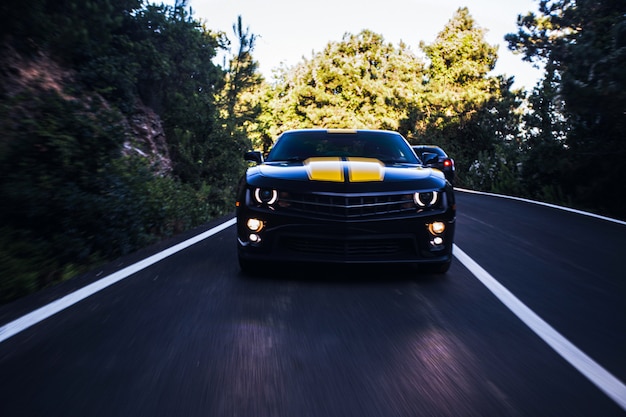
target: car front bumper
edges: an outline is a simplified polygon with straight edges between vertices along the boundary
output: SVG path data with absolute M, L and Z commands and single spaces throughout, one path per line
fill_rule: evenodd
M 246 208 L 242 208 L 238 213 L 238 254 L 241 260 L 252 262 L 257 261 L 347 263 L 441 263 L 450 261 L 452 256 L 452 248 L 455 226 L 455 218 L 452 210 L 430 215 L 423 215 L 379 218 L 363 220 L 343 220 L 293 216 Z M 261 231 L 251 231 L 246 224 L 250 217 L 264 222 Z M 435 222 L 444 223 L 445 231 L 434 234 L 428 226 Z

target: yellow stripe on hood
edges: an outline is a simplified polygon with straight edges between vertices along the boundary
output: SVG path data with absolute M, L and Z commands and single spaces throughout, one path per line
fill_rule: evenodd
M 347 166 L 348 174 L 348 178 L 350 182 L 371 182 L 382 181 L 384 177 L 384 164 L 377 159 L 371 158 L 358 158 L 350 157 L 345 161 L 338 157 L 317 157 L 305 160 L 304 164 L 307 169 L 307 174 L 310 180 L 319 181 L 341 182 L 345 181 L 344 171 Z
M 344 170 L 341 158 L 337 157 L 320 158 L 316 157 L 317 158 L 310 158 L 304 161 L 304 165 L 306 166 L 308 176 L 310 180 L 319 181 L 344 182 Z
M 371 158 L 356 158 L 352 157 L 348 158 L 349 164 L 349 182 L 367 182 L 382 181 L 384 177 L 384 164 L 377 159 Z

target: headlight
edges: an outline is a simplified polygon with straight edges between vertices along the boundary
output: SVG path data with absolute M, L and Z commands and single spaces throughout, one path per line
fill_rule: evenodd
M 257 203 L 271 205 L 276 202 L 278 198 L 278 194 L 277 190 L 273 189 L 259 188 L 255 188 L 253 192 L 254 199 Z
M 445 223 L 443 222 L 434 222 L 430 224 L 429 223 L 428 228 L 431 234 L 436 235 L 442 234 L 445 230 Z
M 250 231 L 254 232 L 258 232 L 263 229 L 264 225 L 263 221 L 255 218 L 251 218 L 247 220 L 246 225 Z
M 431 191 L 427 192 L 418 192 L 414 193 L 414 198 L 415 204 L 422 208 L 431 207 L 437 203 L 439 193 L 436 191 Z

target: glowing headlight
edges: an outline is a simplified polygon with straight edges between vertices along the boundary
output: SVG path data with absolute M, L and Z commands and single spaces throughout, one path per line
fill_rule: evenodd
M 246 225 L 248 229 L 254 232 L 258 232 L 262 229 L 264 225 L 262 221 L 258 219 L 255 218 L 251 218 L 247 220 Z
M 259 203 L 264 204 L 270 205 L 275 203 L 278 198 L 278 194 L 277 190 L 273 189 L 255 188 L 253 193 L 255 201 Z
M 445 223 L 441 222 L 434 222 L 430 224 L 429 223 L 428 228 L 431 234 L 436 235 L 443 233 L 445 229 Z
M 418 192 L 414 193 L 414 198 L 415 204 L 421 207 L 428 207 L 432 206 L 437 202 L 438 198 L 438 191 L 431 191 L 429 192 Z

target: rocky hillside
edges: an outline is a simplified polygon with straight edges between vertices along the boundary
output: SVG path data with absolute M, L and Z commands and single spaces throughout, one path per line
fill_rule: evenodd
M 80 101 L 86 98 L 73 92 L 73 86 L 77 84 L 75 71 L 63 67 L 42 51 L 31 57 L 26 56 L 17 52 L 10 45 L 6 45 L 1 49 L 4 59 L 1 75 L 3 91 L 6 99 L 14 99 L 18 97 L 30 97 L 34 99 L 42 92 L 53 92 L 68 101 Z M 123 120 L 122 124 L 125 128 L 122 155 L 134 155 L 146 159 L 156 175 L 162 176 L 172 174 L 172 163 L 169 152 L 162 120 L 152 109 L 146 106 L 137 99 L 130 115 L 119 114 Z M 92 93 L 87 101 L 97 99 L 104 108 L 112 108 L 105 98 L 96 93 Z M 46 118 L 45 114 L 32 114 L 31 118 Z M 88 112 L 90 103 L 83 103 L 82 107 Z

